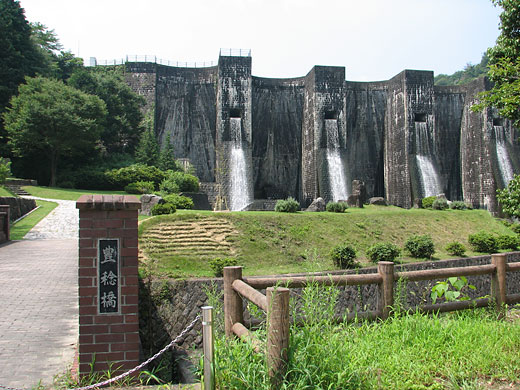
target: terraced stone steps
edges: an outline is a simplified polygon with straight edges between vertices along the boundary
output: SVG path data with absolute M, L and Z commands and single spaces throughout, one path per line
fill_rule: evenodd
M 152 256 L 193 257 L 205 257 L 209 258 L 231 256 L 235 253 L 230 238 L 237 234 L 232 224 L 228 221 L 224 219 L 214 218 L 208 218 L 199 220 L 195 219 L 172 222 L 164 222 L 156 225 L 148 229 L 141 239 L 140 245 L 147 254 Z

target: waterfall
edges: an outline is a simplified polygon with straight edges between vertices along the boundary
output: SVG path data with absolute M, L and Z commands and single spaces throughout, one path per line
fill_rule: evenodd
M 232 117 L 230 120 L 230 127 L 232 144 L 231 148 L 230 165 L 230 185 L 229 208 L 233 211 L 243 210 L 251 201 L 251 197 L 249 187 L 247 167 L 245 153 L 242 144 L 242 139 L 241 118 L 236 118 Z
M 442 192 L 439 177 L 433 163 L 433 145 L 431 145 L 433 141 L 428 131 L 428 127 L 426 122 L 415 122 L 416 148 L 416 159 L 419 170 L 424 197 L 433 196 L 437 195 Z
M 494 130 L 496 143 L 496 150 L 498 163 L 501 174 L 505 185 L 507 186 L 510 180 L 512 180 L 514 175 L 513 169 L 508 154 L 506 147 L 506 143 L 505 128 L 502 126 L 494 126 Z
M 327 137 L 327 159 L 329 172 L 329 180 L 333 201 L 347 200 L 348 196 L 347 182 L 345 175 L 345 171 L 340 153 L 339 136 L 338 125 L 336 119 L 325 119 L 325 129 Z

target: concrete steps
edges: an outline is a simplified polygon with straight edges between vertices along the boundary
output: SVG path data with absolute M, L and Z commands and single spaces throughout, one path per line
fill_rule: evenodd
M 19 186 L 17 185 L 10 184 L 6 184 L 3 186 L 11 192 L 19 196 L 26 196 L 31 195 L 28 193 Z

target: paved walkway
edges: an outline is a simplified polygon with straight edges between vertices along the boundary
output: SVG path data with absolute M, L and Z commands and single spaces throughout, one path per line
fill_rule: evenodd
M 0 246 L 0 386 L 29 388 L 39 383 L 52 384 L 53 376 L 64 372 L 73 362 L 78 335 L 77 267 L 78 241 L 78 214 L 73 201 L 56 201 L 60 205 L 25 236 L 30 240 L 11 242 Z

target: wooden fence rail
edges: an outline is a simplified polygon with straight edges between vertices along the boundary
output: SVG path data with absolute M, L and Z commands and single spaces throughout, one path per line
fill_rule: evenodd
M 235 335 L 242 339 L 251 341 L 256 352 L 260 352 L 260 343 L 250 331 L 243 324 L 243 305 L 242 298 L 246 298 L 267 313 L 267 343 L 266 347 L 268 371 L 272 389 L 277 389 L 286 372 L 289 340 L 289 288 L 301 288 L 311 284 L 344 286 L 349 285 L 356 286 L 370 284 L 378 284 L 379 290 L 376 310 L 359 313 L 348 313 L 346 320 L 365 318 L 371 319 L 376 318 L 386 319 L 390 315 L 394 302 L 394 282 L 399 280 L 416 281 L 443 279 L 451 277 L 483 275 L 491 275 L 490 298 L 425 305 L 418 307 L 421 312 L 446 312 L 486 306 L 493 302 L 501 318 L 505 312 L 505 304 L 520 303 L 520 294 L 507 294 L 507 273 L 520 271 L 520 262 L 507 264 L 507 254 L 493 254 L 491 264 L 485 265 L 402 272 L 395 272 L 393 262 L 379 262 L 377 268 L 377 273 L 358 275 L 346 275 L 279 277 L 242 278 L 242 266 L 224 267 L 224 300 L 225 332 L 228 337 Z M 262 294 L 258 289 L 266 289 L 266 295 Z

